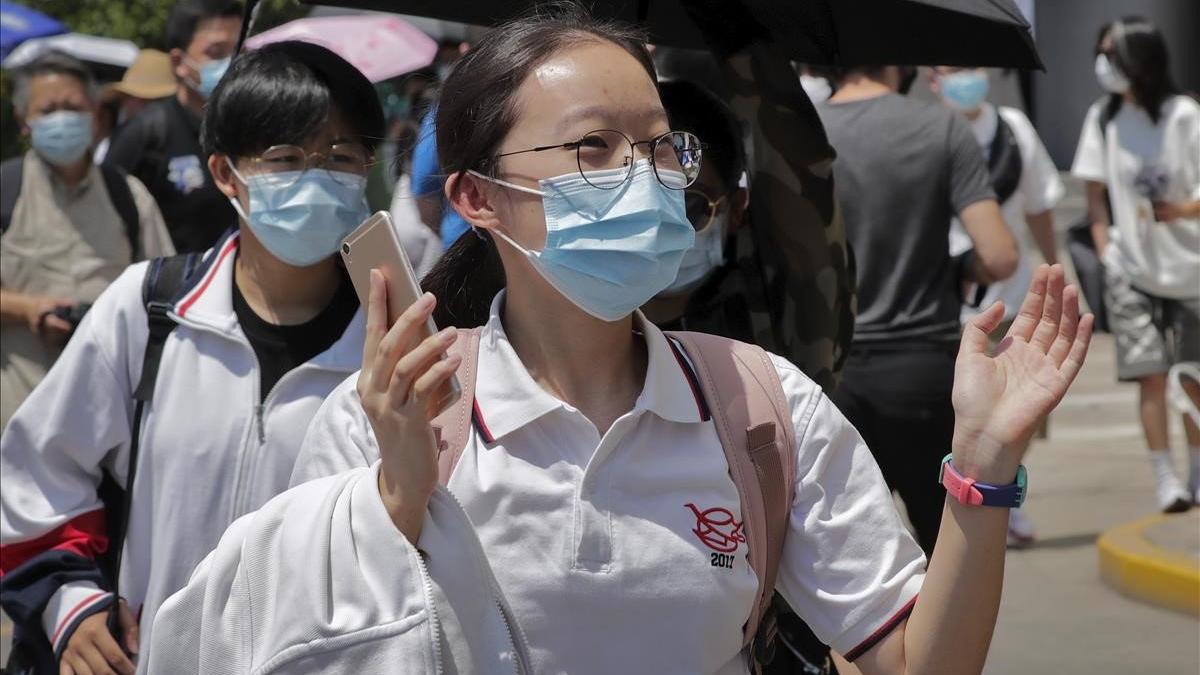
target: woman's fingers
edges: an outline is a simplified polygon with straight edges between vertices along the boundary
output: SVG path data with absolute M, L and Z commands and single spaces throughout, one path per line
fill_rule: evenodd
M 989 347 L 989 336 L 999 324 L 1004 314 L 1004 307 L 1002 302 L 997 301 L 984 311 L 969 320 L 964 328 L 959 352 L 963 354 L 974 353 L 986 353 Z
M 436 393 L 442 384 L 455 374 L 462 360 L 460 355 L 455 354 L 445 359 L 437 361 L 417 379 L 412 388 L 412 396 L 415 401 L 423 405 Z
M 1063 293 L 1062 314 L 1057 335 L 1048 353 L 1057 367 L 1061 367 L 1070 351 L 1078 331 L 1079 319 L 1079 288 L 1073 285 L 1065 288 Z
M 1060 370 L 1067 380 L 1069 386 L 1078 374 L 1086 358 L 1094 326 L 1094 315 L 1090 313 L 1081 318 L 1072 346 Z
M 363 371 L 369 372 L 374 362 L 378 346 L 387 331 L 387 310 L 386 289 L 382 275 L 377 269 L 372 269 L 369 274 L 370 284 L 366 312 L 365 337 L 363 355 Z
M 371 367 L 372 383 L 378 393 L 386 393 L 390 387 L 393 372 L 399 359 L 412 348 L 419 338 L 419 328 L 424 327 L 436 304 L 433 294 L 426 293 L 404 311 L 380 342 Z
M 1063 310 L 1063 297 L 1065 282 L 1065 275 L 1062 265 L 1057 264 L 1050 267 L 1041 315 L 1031 338 L 1029 342 L 1043 353 L 1048 353 L 1058 333 Z
M 398 407 L 406 404 L 410 397 L 410 390 L 415 382 L 434 364 L 439 361 L 448 348 L 453 344 L 457 336 L 457 330 L 451 327 L 425 339 L 415 348 L 406 354 L 398 361 L 391 377 L 388 396 L 391 407 Z
M 1016 318 L 1008 332 L 1007 337 L 1018 338 L 1026 341 L 1030 340 L 1042 315 L 1049 275 L 1049 266 L 1043 264 L 1036 269 L 1028 291 Z
M 135 675 L 135 668 L 130 660 L 114 639 L 106 635 L 110 639 L 104 640 L 100 640 L 94 643 L 96 647 L 111 670 L 122 675 Z

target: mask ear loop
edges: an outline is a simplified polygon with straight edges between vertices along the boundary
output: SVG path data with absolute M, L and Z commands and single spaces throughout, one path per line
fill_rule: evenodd
M 236 197 L 229 198 L 231 205 L 244 222 L 249 224 L 250 218 L 243 208 L 240 202 Z M 248 181 L 244 178 L 236 168 L 229 156 L 225 156 L 225 160 L 233 174 L 241 183 L 249 189 Z
M 467 173 L 475 177 L 495 184 L 522 192 L 542 197 L 546 196 L 545 192 L 506 181 L 485 175 L 473 169 L 468 169 Z M 487 239 L 475 226 L 471 226 L 472 232 L 481 239 Z M 514 242 L 502 233 L 499 234 L 515 246 Z

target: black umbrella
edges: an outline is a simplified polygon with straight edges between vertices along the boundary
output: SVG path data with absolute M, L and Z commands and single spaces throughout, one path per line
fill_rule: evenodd
M 799 62 L 847 66 L 877 64 L 949 65 L 1043 68 L 1026 22 L 1011 0 L 744 0 L 740 2 L 703 2 L 751 18 L 747 21 L 730 21 L 730 25 L 755 27 L 767 32 Z M 356 8 L 379 10 L 480 25 L 495 25 L 529 12 L 537 0 L 304 0 Z M 596 15 L 621 19 L 647 27 L 655 44 L 705 49 L 706 42 L 684 8 L 684 0 L 595 0 L 590 6 Z M 248 0 L 247 13 L 259 0 Z

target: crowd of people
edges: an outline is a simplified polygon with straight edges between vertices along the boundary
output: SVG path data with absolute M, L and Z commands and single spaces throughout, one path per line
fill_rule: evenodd
M 744 79 L 735 105 L 724 87 L 747 72 L 777 74 L 752 45 L 729 45 L 718 23 L 695 18 L 715 47 L 700 65 L 647 44 L 639 31 L 569 4 L 497 27 L 470 42 L 445 41 L 428 71 L 403 83 L 394 106 L 349 62 L 321 45 L 286 40 L 236 54 L 243 7 L 235 0 L 178 0 L 167 25 L 167 52 L 144 50 L 119 84 L 99 88 L 85 65 L 62 53 L 48 53 L 17 73 L 12 102 L 31 149 L 0 166 L 4 191 L 1 269 L 0 603 L 16 625 L 12 673 L 472 672 L 979 673 L 998 613 L 1005 545 L 1033 542 L 1036 531 L 1023 512 L 1029 442 L 1080 372 L 1094 326 L 1058 259 L 1053 210 L 1066 189 L 1034 126 L 1021 110 L 988 103 L 988 69 L 932 67 L 932 102 L 907 97 L 917 69 L 895 65 L 834 69 L 783 64 L 790 90 Z M 1166 371 L 1200 353 L 1200 105 L 1172 84 L 1163 36 L 1143 18 L 1110 22 L 1096 40 L 1096 78 L 1107 93 L 1088 112 L 1071 172 L 1087 182 L 1092 238 L 1107 271 L 1105 311 L 1117 342 L 1119 378 L 1140 382 L 1140 410 L 1164 512 L 1200 502 L 1200 429 L 1187 419 L 1190 471 L 1186 488 L 1174 473 L 1167 434 Z M 343 239 L 377 208 L 386 208 L 426 293 L 389 326 L 386 280 L 375 272 L 363 307 L 337 253 Z M 841 345 L 817 350 L 802 296 L 838 293 L 839 274 L 858 297 Z M 766 171 L 760 113 L 807 125 L 801 142 L 811 163 Z M 820 242 L 845 231 L 819 290 L 793 231 L 809 228 Z M 446 411 L 431 408 L 433 393 L 455 376 L 464 394 Z M 891 494 L 902 497 L 910 533 Z

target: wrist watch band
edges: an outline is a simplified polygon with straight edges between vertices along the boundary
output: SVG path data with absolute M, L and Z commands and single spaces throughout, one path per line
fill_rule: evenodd
M 947 454 L 941 462 L 939 481 L 945 488 L 948 494 L 963 504 L 975 506 L 986 506 L 1016 508 L 1022 505 L 1027 492 L 1027 472 L 1023 465 L 1018 466 L 1015 482 L 1008 485 L 995 485 L 976 481 L 959 473 L 952 464 L 952 454 Z

